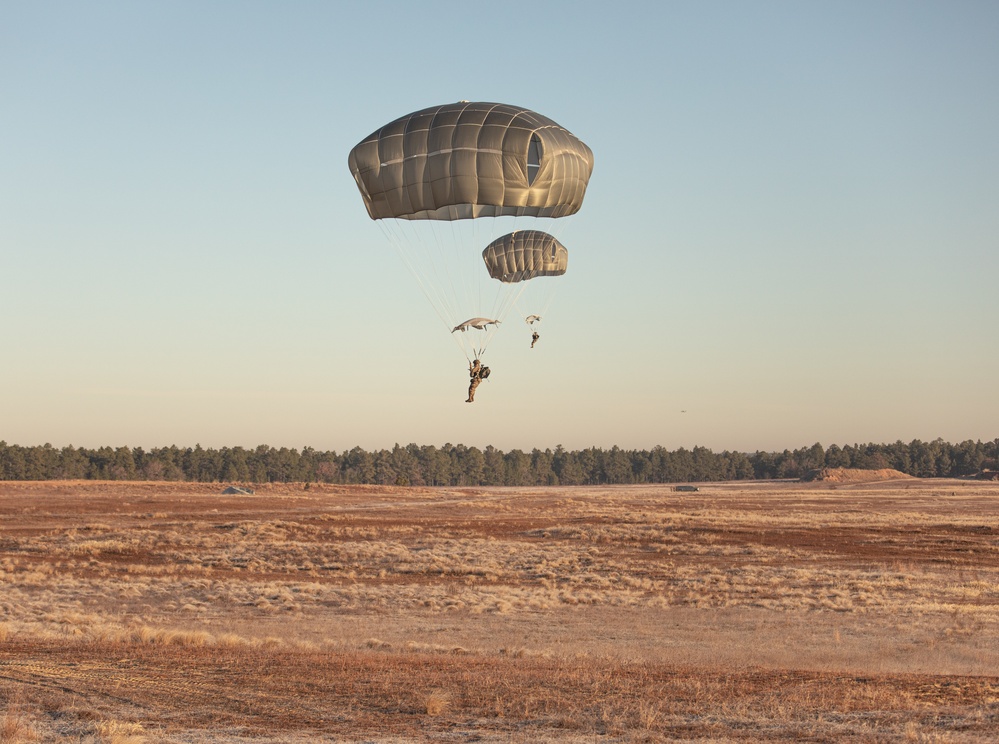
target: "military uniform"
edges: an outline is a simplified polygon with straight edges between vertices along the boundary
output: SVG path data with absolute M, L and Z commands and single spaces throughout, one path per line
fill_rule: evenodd
M 490 372 L 489 368 L 481 365 L 480 361 L 477 359 L 469 365 L 470 382 L 467 401 L 468 403 L 474 402 L 474 394 L 476 389 L 483 379 L 487 378 Z
M 478 377 L 473 377 L 471 380 L 468 392 L 468 397 L 466 401 L 470 403 L 474 401 L 474 397 L 475 391 L 482 379 Z

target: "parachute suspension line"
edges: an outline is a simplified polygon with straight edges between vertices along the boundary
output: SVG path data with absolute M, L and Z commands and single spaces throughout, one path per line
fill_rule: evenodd
M 376 220 L 386 239 L 393 247 L 456 345 L 468 361 L 482 357 L 499 328 L 498 324 L 490 324 L 481 329 L 454 330 L 458 325 L 471 318 L 480 317 L 506 322 L 515 309 L 521 321 L 529 314 L 546 315 L 559 284 L 554 277 L 535 277 L 519 282 L 505 283 L 491 277 L 481 255 L 486 246 L 502 234 L 519 232 L 521 228 L 534 230 L 537 222 L 555 222 L 551 220 L 508 218 L 488 218 L 475 220 L 418 220 L 386 219 Z M 451 225 L 438 224 L 445 221 Z
M 466 220 L 451 219 L 449 228 L 440 225 L 441 230 L 450 229 L 451 241 L 440 241 L 454 251 L 454 255 L 448 265 L 461 266 L 463 270 L 452 277 L 452 297 L 456 299 L 457 309 L 453 319 L 458 323 L 473 317 L 485 317 L 491 320 L 504 321 L 512 308 L 514 291 L 519 292 L 521 288 L 515 288 L 491 278 L 482 258 L 482 252 L 490 241 L 504 231 L 503 219 L 492 217 Z M 490 324 L 481 329 L 471 329 L 453 334 L 467 336 L 466 355 L 470 352 L 475 358 L 481 357 L 498 330 L 498 324 Z M 456 218 L 456 212 L 452 209 L 451 216 Z
M 559 281 L 551 281 L 556 277 L 535 277 L 531 281 L 538 283 L 543 283 L 539 292 L 537 287 L 531 287 L 530 300 L 523 296 L 518 294 L 515 310 L 525 322 L 529 316 L 536 315 L 541 317 L 529 324 L 536 329 L 542 324 L 552 305 L 559 287 Z
M 471 291 L 475 276 L 474 242 L 470 244 L 469 232 L 473 234 L 476 228 L 475 220 L 459 220 L 456 207 L 450 206 L 447 230 L 450 234 L 450 239 L 445 239 L 442 235 L 438 235 L 443 263 L 448 269 L 448 284 L 453 302 L 452 315 L 455 324 L 463 322 L 469 318 L 482 316 L 482 312 Z M 479 357 L 480 353 L 476 345 L 476 338 L 487 332 L 471 328 L 451 334 L 468 361 Z M 444 227 L 440 226 L 440 231 L 444 231 Z
M 376 220 L 383 233 L 396 252 L 411 275 L 415 280 L 420 290 L 444 325 L 448 327 L 448 319 L 446 315 L 446 302 L 437 289 L 427 281 L 428 277 L 425 271 L 421 271 L 418 265 L 419 253 L 418 247 L 419 243 L 408 230 L 402 230 L 398 224 L 397 220 Z
M 440 288 L 442 300 L 445 304 L 449 319 L 450 331 L 456 323 L 462 320 L 462 310 L 456 288 L 462 282 L 462 266 L 455 263 L 455 247 L 453 241 L 449 241 L 446 236 L 442 234 L 442 228 L 437 221 L 431 220 L 426 224 L 434 240 L 429 245 L 433 252 L 428 257 L 428 263 L 435 273 L 435 284 Z
M 528 281 L 522 283 L 531 285 L 518 297 L 516 308 L 517 313 L 525 320 L 529 315 L 536 315 L 541 316 L 530 325 L 535 331 L 539 328 L 554 303 L 555 297 L 562 283 L 563 279 L 559 277 L 539 276 L 535 275 Z M 564 235 L 570 231 L 573 218 L 547 218 L 538 221 L 537 228 L 550 235 L 560 243 L 564 243 Z
M 420 221 L 414 221 L 409 223 L 407 231 L 412 237 L 412 248 L 411 259 L 414 263 L 414 270 L 419 273 L 428 285 L 434 297 L 433 301 L 445 326 L 449 324 L 450 310 L 446 286 L 442 281 L 440 274 L 441 267 L 447 265 L 438 258 L 439 248 L 435 240 L 430 240 L 429 237 L 434 237 L 434 232 L 428 237 L 425 233 L 433 230 L 433 225 Z
M 460 264 L 454 264 L 453 247 L 442 234 L 440 226 L 433 220 L 411 222 L 406 234 L 412 236 L 412 249 L 408 256 L 415 275 L 419 276 L 427 290 L 427 294 L 447 331 L 451 332 L 456 324 L 464 320 L 456 292 L 456 285 L 460 285 L 462 273 Z M 462 346 L 461 340 L 456 339 L 457 343 Z
M 450 205 L 449 212 L 448 229 L 450 233 L 450 249 L 452 253 L 449 259 L 448 263 L 461 269 L 454 278 L 451 284 L 451 296 L 455 298 L 456 306 L 456 321 L 460 322 L 468 318 L 481 315 L 481 310 L 470 302 L 470 283 L 472 279 L 471 258 L 466 252 L 473 248 L 465 244 L 468 239 L 467 232 L 474 229 L 474 225 L 469 227 L 461 223 L 466 222 L 474 222 L 474 220 L 464 220 L 459 219 L 456 207 Z
M 453 330 L 461 323 L 475 317 L 498 318 L 495 302 L 492 306 L 481 301 L 483 287 L 493 289 L 488 282 L 492 282 L 481 258 L 481 250 L 475 237 L 478 227 L 473 220 L 464 220 L 464 230 L 455 228 L 456 220 L 449 220 L 452 224 L 446 227 L 432 220 L 418 221 L 384 219 L 376 221 L 387 241 L 391 244 L 458 348 L 468 361 L 482 356 L 498 326 L 490 324 L 481 330 L 470 328 L 464 331 Z
M 481 255 L 486 246 L 502 234 L 519 232 L 524 229 L 550 228 L 549 224 L 561 226 L 562 220 L 505 216 L 501 218 L 430 220 L 381 219 L 376 222 L 457 346 L 467 360 L 482 358 L 499 328 L 495 323 L 481 329 L 453 330 L 457 325 L 471 318 L 480 317 L 506 322 L 515 310 L 522 321 L 527 313 L 545 315 L 551 303 L 551 292 L 544 303 L 539 303 L 539 290 L 556 289 L 559 283 L 552 277 L 534 277 L 529 281 L 505 283 L 491 277 Z M 457 218 L 456 209 L 451 208 L 451 218 Z
M 435 270 L 435 284 L 439 289 L 446 317 L 445 325 L 453 341 L 468 362 L 472 361 L 470 354 L 474 353 L 470 334 L 480 333 L 474 330 L 455 331 L 456 326 L 473 316 L 467 314 L 466 303 L 462 295 L 462 288 L 467 282 L 467 268 L 463 265 L 460 240 L 455 237 L 453 222 L 455 210 L 451 207 L 451 225 L 447 228 L 430 219 L 428 228 L 432 235 L 433 256 L 428 260 Z

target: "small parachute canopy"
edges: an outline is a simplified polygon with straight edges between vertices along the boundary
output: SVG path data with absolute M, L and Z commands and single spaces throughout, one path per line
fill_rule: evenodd
M 461 323 L 453 328 L 452 333 L 459 331 L 465 332 L 470 329 L 485 330 L 488 325 L 498 325 L 502 322 L 500 320 L 479 317 L 469 319 Z
M 491 277 L 506 283 L 514 283 L 542 276 L 561 276 L 567 272 L 568 251 L 557 239 L 547 233 L 537 230 L 520 230 L 503 236 L 490 243 L 483 252 L 482 256 Z
M 540 315 L 533 314 L 526 317 L 525 321 L 528 325 L 532 325 L 536 322 L 543 320 Z
M 533 111 L 505 104 L 463 101 L 424 109 L 402 117 L 378 129 L 355 146 L 349 154 L 349 166 L 371 219 L 393 218 L 412 220 L 456 220 L 492 216 L 565 217 L 579 211 L 593 166 L 593 155 L 590 148 L 554 121 Z

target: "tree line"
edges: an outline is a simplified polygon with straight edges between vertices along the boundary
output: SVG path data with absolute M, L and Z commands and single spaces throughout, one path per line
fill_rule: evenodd
M 989 442 L 967 440 L 955 445 L 939 439 L 928 442 L 917 440 L 908 443 L 813 446 L 779 452 L 715 452 L 703 447 L 669 450 L 659 446 L 644 450 L 590 448 L 570 451 L 563 448 L 501 451 L 489 445 L 483 449 L 449 444 L 440 447 L 412 444 L 369 452 L 359 447 L 342 452 L 260 445 L 255 448 L 231 447 L 214 448 L 169 446 L 149 449 L 125 446 L 96 448 L 10 445 L 0 440 L 0 480 L 47 480 L 70 479 L 179 481 L 249 483 L 282 482 L 432 486 L 518 486 L 631 484 L 798 478 L 823 467 L 890 468 L 918 477 L 959 477 L 973 475 L 985 469 L 999 470 L 999 439 Z

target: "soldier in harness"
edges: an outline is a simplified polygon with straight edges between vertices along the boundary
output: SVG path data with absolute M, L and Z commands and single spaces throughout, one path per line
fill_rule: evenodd
M 537 331 L 534 331 L 532 334 L 531 348 L 533 349 L 536 343 L 540 337 Z
M 474 401 L 474 395 L 476 389 L 483 379 L 488 378 L 490 371 L 489 367 L 483 366 L 479 359 L 475 359 L 469 366 L 470 383 L 466 402 L 470 403 Z

